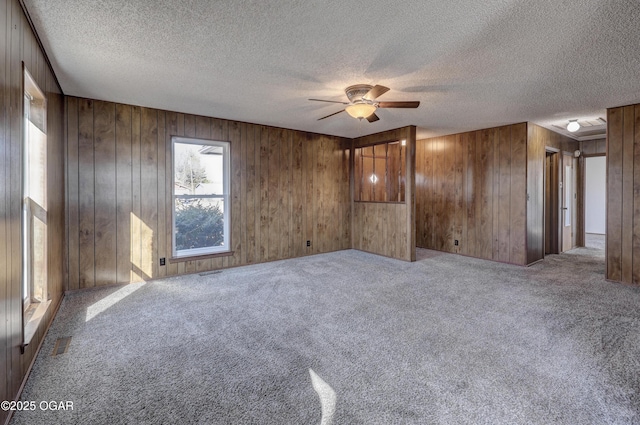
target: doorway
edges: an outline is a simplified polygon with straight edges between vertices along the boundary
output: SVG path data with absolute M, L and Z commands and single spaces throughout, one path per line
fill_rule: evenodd
M 553 151 L 547 151 L 545 161 L 545 221 L 545 255 L 552 254 L 560 254 L 560 241 L 559 218 L 560 204 L 559 200 L 560 176 L 559 169 L 560 165 L 560 153 Z
M 585 158 L 585 246 L 604 250 L 605 246 L 606 220 L 606 156 L 591 156 Z

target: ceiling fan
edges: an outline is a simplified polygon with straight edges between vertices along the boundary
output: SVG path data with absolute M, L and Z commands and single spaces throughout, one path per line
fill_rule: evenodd
M 379 108 L 418 108 L 420 101 L 397 101 L 379 102 L 374 100 L 391 89 L 385 86 L 377 85 L 373 86 L 364 84 L 351 85 L 344 90 L 350 102 L 345 102 L 317 99 L 308 99 L 311 101 L 317 101 L 347 105 L 344 109 L 318 119 L 321 120 L 325 119 L 345 111 L 351 116 L 360 120 L 366 118 L 368 122 L 374 122 L 380 119 L 374 112 Z

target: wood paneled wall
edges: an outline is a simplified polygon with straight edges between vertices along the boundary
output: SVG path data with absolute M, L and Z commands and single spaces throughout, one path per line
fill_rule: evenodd
M 81 98 L 67 97 L 68 286 L 71 290 L 223 268 L 350 248 L 350 203 L 348 182 L 349 174 L 349 139 L 328 136 Z M 174 135 L 227 141 L 231 142 L 231 244 L 234 254 L 230 256 L 175 262 L 171 262 L 171 139 Z M 165 266 L 158 265 L 161 257 L 168 259 Z
M 525 227 L 526 223 L 526 123 L 469 132 L 417 141 L 416 162 L 416 244 L 421 247 L 522 265 L 526 263 Z
M 636 284 L 640 284 L 640 104 L 607 109 L 607 194 L 606 229 L 606 278 L 610 280 Z
M 578 142 L 531 123 L 517 124 L 422 140 L 417 143 L 416 187 L 417 205 L 417 244 L 421 247 L 523 265 L 530 264 L 544 258 L 544 188 L 545 152 L 547 147 L 561 151 L 572 152 L 579 148 Z M 578 213 L 578 245 L 584 244 L 579 232 L 584 230 L 583 217 Z M 579 190 L 579 200 L 583 196 Z
M 585 141 L 579 143 L 579 148 L 583 156 L 587 156 L 602 155 L 606 154 L 606 137 L 605 139 L 601 139 Z
M 63 100 L 61 91 L 18 0 L 0 0 L 0 56 L 3 60 L 0 70 L 0 177 L 0 299 L 0 400 L 11 400 L 15 398 L 53 314 L 60 302 L 62 291 L 64 230 L 64 175 Z M 22 88 L 23 62 L 47 98 L 48 198 L 48 270 L 51 304 L 34 337 L 22 355 L 22 307 L 21 222 L 22 200 L 21 186 L 22 172 L 23 122 L 23 93 Z M 0 410 L 0 423 L 5 423 L 8 412 Z
M 527 182 L 527 224 L 526 228 L 527 234 L 527 264 L 531 264 L 544 258 L 545 250 L 544 232 L 545 218 L 544 210 L 545 188 L 544 184 L 546 149 L 548 147 L 559 151 L 572 153 L 579 148 L 579 143 L 572 139 L 544 128 L 532 123 L 527 123 L 527 166 L 526 170 Z M 577 234 L 576 242 L 578 246 L 583 246 L 584 242 L 581 235 L 584 235 L 584 214 L 579 212 L 575 230 Z M 582 188 L 582 181 L 577 181 L 576 188 Z M 578 190 L 579 205 L 583 194 Z
M 406 140 L 406 147 L 405 166 L 406 172 L 405 203 L 354 202 L 355 196 L 354 168 L 352 163 L 350 181 L 353 214 L 352 229 L 352 248 L 408 261 L 415 261 L 415 136 L 415 126 L 410 126 L 355 139 L 352 142 L 353 149 L 380 143 L 402 140 Z

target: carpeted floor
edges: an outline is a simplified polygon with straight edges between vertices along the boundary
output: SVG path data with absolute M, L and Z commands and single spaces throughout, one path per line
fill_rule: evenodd
M 226 270 L 218 274 L 182 276 L 139 285 L 68 294 L 44 343 L 22 396 L 22 401 L 73 401 L 73 411 L 21 411 L 14 416 L 11 424 L 321 424 L 640 424 L 640 288 L 604 281 L 603 251 L 583 247 L 526 268 L 419 249 L 419 261 L 411 264 L 352 250 Z M 72 336 L 67 353 L 51 357 L 56 338 Z
M 603 234 L 585 233 L 585 247 L 594 248 L 604 250 L 605 248 L 605 235 Z

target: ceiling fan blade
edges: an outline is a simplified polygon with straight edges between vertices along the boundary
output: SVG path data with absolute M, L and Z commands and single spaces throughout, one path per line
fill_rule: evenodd
M 307 100 L 314 101 L 324 102 L 331 103 L 335 103 L 347 105 L 350 103 L 346 102 L 334 101 L 329 100 L 315 99 L 309 99 Z
M 364 94 L 363 99 L 368 100 L 373 100 L 390 90 L 390 88 L 383 86 L 379 85 L 375 85 L 365 96 Z
M 378 105 L 379 108 L 417 108 L 421 102 L 417 101 L 392 101 L 390 102 L 379 102 Z
M 368 122 L 374 122 L 379 120 L 379 117 L 374 113 L 373 113 L 367 117 L 366 118 Z
M 337 112 L 331 114 L 318 119 L 318 120 L 322 120 L 338 114 L 344 112 L 344 108 L 343 110 L 341 110 Z

